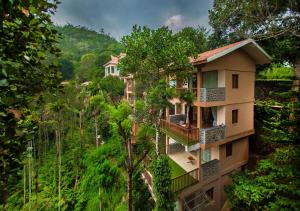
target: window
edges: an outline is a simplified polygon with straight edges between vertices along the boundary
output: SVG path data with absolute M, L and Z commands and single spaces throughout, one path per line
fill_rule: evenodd
M 169 86 L 172 88 L 176 88 L 176 80 L 170 80 L 169 82 Z
M 227 143 L 226 146 L 226 157 L 228 157 L 232 155 L 232 143 Z
M 214 196 L 214 188 L 211 188 L 205 192 L 208 197 L 212 200 L 213 200 Z
M 111 66 L 111 72 L 113 75 L 114 71 L 114 66 Z
M 238 123 L 238 110 L 232 110 L 232 124 Z
M 232 87 L 233 89 L 237 89 L 239 85 L 239 75 L 237 74 L 233 74 L 232 77 Z
M 209 148 L 207 149 L 201 150 L 201 159 L 204 163 L 210 161 L 211 159 L 211 148 Z

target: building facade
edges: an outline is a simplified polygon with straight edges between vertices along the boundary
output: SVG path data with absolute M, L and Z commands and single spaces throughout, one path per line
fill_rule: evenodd
M 189 211 L 202 210 L 221 210 L 226 200 L 224 186 L 230 183 L 230 173 L 242 170 L 248 161 L 249 143 L 249 136 L 254 133 L 254 97 L 256 65 L 270 63 L 271 57 L 254 41 L 249 39 L 199 54 L 196 58 L 190 59 L 196 70 L 189 81 L 182 81 L 174 79 L 169 79 L 169 84 L 176 89 L 177 94 L 187 88 L 195 94 L 195 100 L 189 110 L 186 104 L 178 98 L 171 99 L 172 106 L 166 109 L 164 117 L 161 121 L 162 139 L 165 143 L 165 152 L 172 161 L 181 168 L 183 173 L 172 178 L 171 188 L 177 197 L 176 210 L 185 210 Z M 116 66 L 120 57 L 113 57 L 105 66 L 107 75 L 118 74 Z M 131 86 L 127 78 L 125 96 L 128 100 L 133 94 L 134 82 L 130 76 Z M 146 168 L 143 175 L 149 188 L 152 193 L 152 175 Z
M 187 114 L 187 105 L 179 99 L 172 99 L 173 106 L 167 109 L 165 117 L 162 121 L 162 129 L 165 135 L 166 149 L 166 154 L 182 168 L 186 173 L 172 179 L 172 190 L 177 194 L 177 210 L 221 210 L 226 200 L 224 186 L 231 182 L 229 176 L 232 172 L 239 171 L 248 163 L 249 141 L 248 137 L 254 133 L 254 97 L 256 65 L 269 63 L 272 58 L 252 40 L 250 39 L 199 54 L 196 59 L 190 59 L 197 70 L 188 82 L 171 80 L 170 85 L 175 87 L 178 93 L 187 88 L 195 93 L 196 99 Z M 189 124 L 186 120 L 189 115 Z
M 105 77 L 109 76 L 109 75 L 120 78 L 120 79 L 124 81 L 125 86 L 124 95 L 124 99 L 128 101 L 128 102 L 132 104 L 134 101 L 134 92 L 133 94 L 134 86 L 134 81 L 132 76 L 121 76 L 118 67 L 118 65 L 120 61 L 125 55 L 126 54 L 122 53 L 117 56 L 111 56 L 111 60 L 104 64 L 105 72 Z

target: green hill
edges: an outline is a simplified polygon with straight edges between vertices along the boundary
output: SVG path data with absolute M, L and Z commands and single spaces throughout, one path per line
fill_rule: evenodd
M 61 69 L 64 79 L 71 79 L 72 77 L 76 77 L 81 81 L 90 80 L 95 77 L 99 77 L 103 76 L 104 72 L 103 64 L 109 60 L 111 55 L 119 54 L 121 51 L 121 44 L 115 39 L 108 35 L 103 32 L 98 32 L 79 26 L 74 26 L 69 24 L 64 26 L 56 26 L 56 30 L 61 34 L 61 38 L 59 41 L 59 46 L 62 52 L 62 55 L 60 59 Z

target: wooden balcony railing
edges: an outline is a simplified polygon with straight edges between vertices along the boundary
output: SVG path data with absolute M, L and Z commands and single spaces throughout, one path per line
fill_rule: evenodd
M 189 88 L 176 88 L 176 92 L 178 96 L 181 92 L 182 92 L 186 90 L 189 90 Z M 195 97 L 197 97 L 197 88 L 190 88 L 190 89 L 194 94 Z
M 179 176 L 172 179 L 171 186 L 171 191 L 175 193 L 196 183 L 199 181 L 199 170 L 198 168 L 191 171 Z
M 166 120 L 162 119 L 161 122 L 161 127 L 166 133 L 169 136 L 177 141 L 178 141 L 185 145 L 191 145 L 195 144 L 199 142 L 199 129 L 191 126 L 189 128 L 175 123 L 170 122 Z

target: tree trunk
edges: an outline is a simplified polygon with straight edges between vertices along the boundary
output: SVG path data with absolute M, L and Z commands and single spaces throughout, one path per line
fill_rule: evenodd
M 155 144 L 156 154 L 159 155 L 159 149 L 160 135 L 160 128 L 159 124 L 155 124 L 156 135 L 155 140 Z
M 82 150 L 83 144 L 83 110 L 81 110 L 80 113 L 80 147 Z
M 6 211 L 6 207 L 8 195 L 8 191 L 7 184 L 8 183 L 7 178 L 3 178 L 2 183 L 3 181 L 2 185 L 3 183 L 2 198 L 2 204 L 3 202 L 2 206 L 2 210 L 5 211 Z
M 97 119 L 95 115 L 95 137 L 96 145 L 97 149 L 99 145 L 98 134 L 98 130 Z
M 128 154 L 128 162 L 127 171 L 128 177 L 127 181 L 128 197 L 128 211 L 132 211 L 132 174 L 133 170 L 132 157 L 131 140 L 129 138 L 126 142 L 127 146 Z
M 294 65 L 295 71 L 295 76 L 296 80 L 300 80 L 300 57 L 297 57 Z
M 130 169 L 128 172 L 127 186 L 128 192 L 128 211 L 132 211 L 132 173 Z
M 190 124 L 190 116 L 189 118 L 190 110 L 190 105 L 187 105 L 187 109 L 186 120 L 186 124 L 189 128 Z

